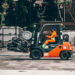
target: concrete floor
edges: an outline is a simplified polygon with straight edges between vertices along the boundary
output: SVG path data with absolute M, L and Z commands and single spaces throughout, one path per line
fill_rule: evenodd
M 75 71 L 58 71 L 46 70 L 39 70 L 41 71 L 37 70 L 0 70 L 0 75 L 47 75 L 45 74 L 50 75 L 75 75 Z
M 60 71 L 64 70 L 69 71 L 75 71 L 75 55 L 73 55 L 73 57 L 69 60 L 60 60 L 60 58 L 43 58 L 40 60 L 32 60 L 29 58 L 29 54 L 25 53 L 15 52 L 11 51 L 7 51 L 7 49 L 2 49 L 4 50 L 0 51 L 0 70 L 55 70 L 53 71 L 57 70 Z

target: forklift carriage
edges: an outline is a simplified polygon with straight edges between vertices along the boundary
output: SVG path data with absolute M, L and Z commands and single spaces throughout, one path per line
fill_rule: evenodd
M 62 36 L 63 38 L 62 34 L 63 26 L 60 24 L 47 24 L 43 25 L 43 26 L 39 32 L 35 32 L 32 42 L 32 44 L 30 48 L 30 57 L 35 60 L 37 60 L 41 58 L 42 57 L 46 57 L 46 58 L 50 57 L 48 58 L 53 57 L 59 57 L 63 60 L 67 60 L 68 59 L 72 56 L 73 51 L 73 47 L 72 49 L 71 45 L 69 41 L 68 42 L 64 42 Z M 55 38 L 56 42 L 52 43 L 53 42 L 47 43 L 49 44 L 45 47 L 47 48 L 42 48 L 43 43 L 49 38 L 46 38 L 46 35 L 51 35 L 52 26 L 53 27 L 57 28 L 56 29 L 57 35 L 59 35 Z

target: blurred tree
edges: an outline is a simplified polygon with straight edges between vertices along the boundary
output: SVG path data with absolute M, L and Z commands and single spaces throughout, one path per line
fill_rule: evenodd
M 29 27 L 30 26 L 34 23 L 38 22 L 37 12 L 34 6 L 34 2 L 37 0 L 19 0 L 16 2 L 15 2 L 12 0 L 7 0 L 7 2 L 9 5 L 9 7 L 7 11 L 7 15 L 5 16 L 6 20 L 6 25 L 11 26 L 9 25 L 14 26 L 18 26 L 22 27 L 27 26 Z
M 0 26 L 1 24 L 1 16 L 2 16 L 0 12 Z
M 55 0 L 45 0 L 43 1 L 47 3 L 45 4 L 44 8 L 46 6 L 44 14 L 45 17 L 46 15 L 46 18 L 44 19 L 48 20 L 52 20 L 53 21 L 58 18 L 58 8 L 56 2 L 55 4 Z
M 26 0 L 20 0 L 16 2 L 12 0 L 8 0 L 7 3 L 8 1 L 9 7 L 7 11 L 6 20 L 6 25 L 11 26 L 9 25 L 14 26 L 25 26 L 26 24 L 26 16 L 28 12 L 26 7 L 25 4 Z
M 26 5 L 28 10 L 27 21 L 27 25 L 32 26 L 33 24 L 34 23 L 40 22 L 39 21 L 39 19 L 37 15 L 37 11 L 35 7 L 34 6 L 34 2 L 37 0 L 29 0 L 29 1 Z
M 14 0 L 8 0 L 7 2 L 9 6 L 9 8 L 7 10 L 7 15 L 5 17 L 5 22 L 7 26 L 16 26 L 16 7 L 14 2 L 12 1 Z
M 5 0 L 0 0 L 0 12 L 4 11 L 3 10 L 2 5 L 3 4 Z
M 28 11 L 27 7 L 25 3 L 27 3 L 27 0 L 19 0 L 17 4 L 15 5 L 17 6 L 16 10 L 17 16 L 16 14 L 17 18 L 17 25 L 21 26 L 22 27 L 27 26 L 27 17 Z
M 2 6 L 5 1 L 6 0 L 0 0 L 0 26 L 2 22 L 2 21 L 3 9 L 3 7 Z

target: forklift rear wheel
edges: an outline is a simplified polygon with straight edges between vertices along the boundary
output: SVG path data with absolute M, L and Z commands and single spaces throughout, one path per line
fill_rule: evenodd
M 68 52 L 64 51 L 63 50 L 60 54 L 61 61 L 62 60 L 68 60 L 70 56 Z
M 41 56 L 41 51 L 37 49 L 35 49 L 31 51 L 30 55 L 33 60 L 39 60 Z

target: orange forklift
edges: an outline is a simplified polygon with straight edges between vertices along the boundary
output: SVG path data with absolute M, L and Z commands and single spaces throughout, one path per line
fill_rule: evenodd
M 62 24 L 58 23 L 59 24 L 55 24 L 51 23 L 53 24 L 44 24 L 42 28 L 39 29 L 41 30 L 37 32 L 35 31 L 34 31 L 32 39 L 32 43 L 30 49 L 30 58 L 32 58 L 34 60 L 38 60 L 43 57 L 48 58 L 59 57 L 63 60 L 67 60 L 72 57 L 73 51 L 73 49 L 69 41 L 65 41 L 65 39 L 63 39 L 63 35 L 62 34 L 63 28 Z M 51 31 L 52 33 L 51 29 L 52 31 L 52 27 L 56 28 L 57 36 L 55 38 L 55 42 L 50 42 L 43 48 L 42 46 L 44 43 L 48 38 L 45 36 L 50 35 L 51 35 Z

